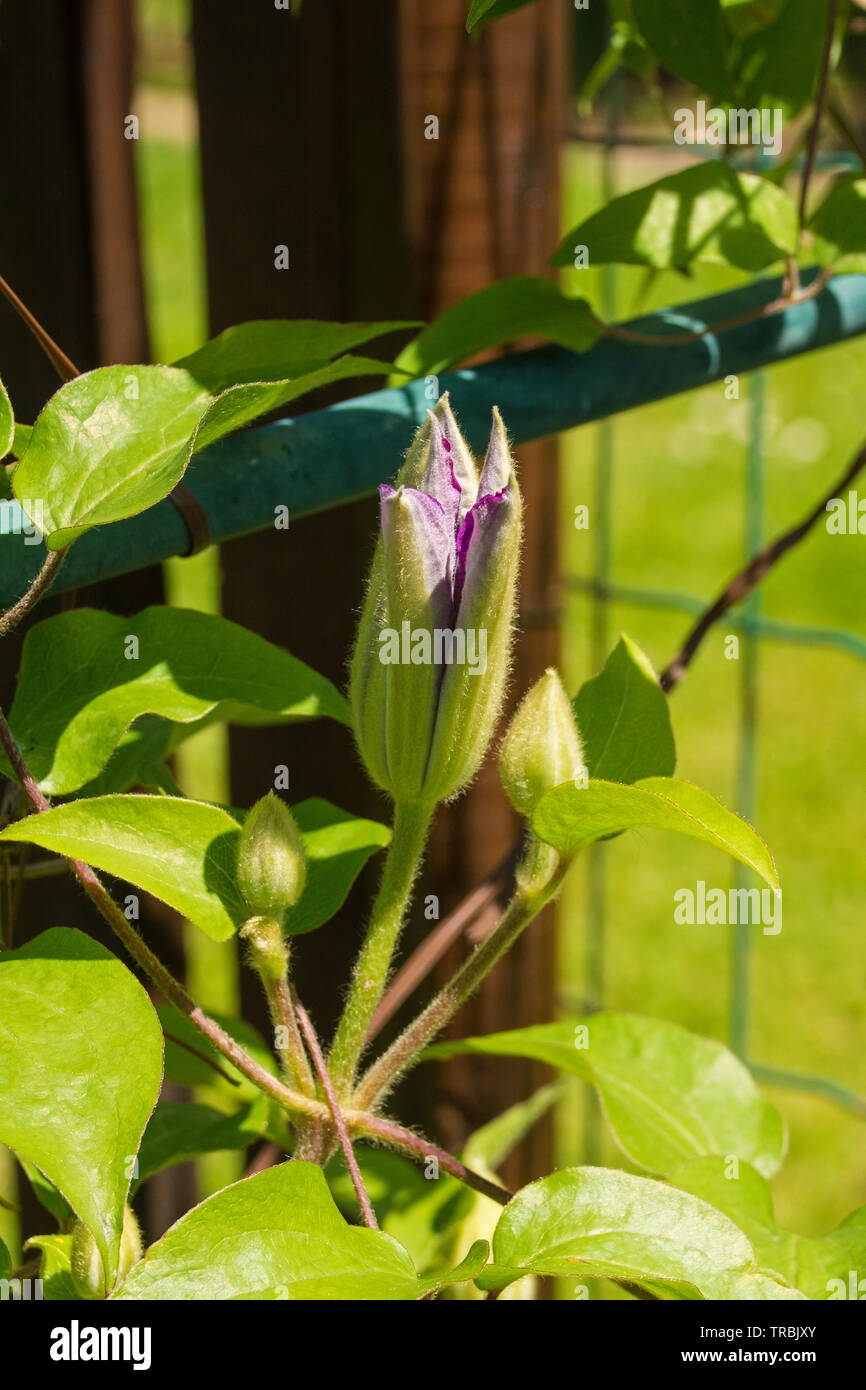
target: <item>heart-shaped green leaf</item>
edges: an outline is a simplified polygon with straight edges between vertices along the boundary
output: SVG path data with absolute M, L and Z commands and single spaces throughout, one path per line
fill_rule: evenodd
M 486 1246 L 474 1250 L 461 1268 L 421 1280 L 408 1254 L 389 1234 L 350 1226 L 338 1212 L 320 1167 L 294 1160 L 237 1183 L 215 1194 L 178 1221 L 131 1271 L 115 1298 L 127 1300 L 222 1300 L 252 1298 L 331 1301 L 416 1300 L 454 1280 L 473 1278 L 484 1262 Z
M 502 1212 L 493 1240 L 493 1260 L 477 1281 L 482 1288 L 500 1288 L 527 1274 L 588 1278 L 601 1277 L 651 1288 L 667 1288 L 667 1297 L 716 1300 L 801 1300 L 802 1294 L 760 1270 L 748 1240 L 732 1221 L 708 1204 L 651 1179 L 600 1168 L 564 1169 L 522 1189 Z
M 606 1118 L 620 1147 L 634 1163 L 654 1173 L 667 1175 L 684 1162 L 698 1155 L 731 1154 L 750 1162 L 769 1177 L 779 1168 L 785 1149 L 784 1127 L 778 1111 L 761 1096 L 747 1068 L 722 1044 L 690 1032 L 674 1023 L 627 1013 L 603 1012 L 579 1021 L 566 1021 L 439 1044 L 425 1055 L 443 1057 L 466 1053 L 529 1057 L 578 1076 L 597 1087 Z
M 780 886 L 771 852 L 753 829 L 709 794 L 691 783 L 669 778 L 656 777 L 643 779 L 633 786 L 591 780 L 585 788 L 565 783 L 543 796 L 531 818 L 535 834 L 564 854 L 572 855 L 588 843 L 633 827 L 670 829 L 715 846 L 751 868 L 762 877 L 775 892 Z
M 278 321 L 247 324 L 233 329 L 173 367 L 116 365 L 85 373 L 62 386 L 39 415 L 15 473 L 14 492 L 44 534 L 49 549 L 64 548 L 86 530 L 140 513 L 167 495 L 182 478 L 193 452 L 308 392 L 345 378 L 388 373 L 390 365 L 350 354 L 331 360 L 334 353 L 403 324 L 333 325 Z
M 53 1183 L 92 1232 L 112 1282 L 116 1272 L 124 1207 L 132 1166 L 143 1131 L 156 1102 L 162 1075 L 162 1033 L 150 1000 L 131 972 L 105 948 L 77 931 L 54 928 L 15 950 L 0 953 L 0 1041 L 5 1077 L 0 1097 L 0 1140 L 32 1161 Z
M 148 795 L 112 795 L 88 800 L 82 798 L 6 826 L 0 837 L 32 843 L 54 852 L 78 859 L 147 891 L 167 903 L 216 940 L 228 939 L 249 915 L 234 879 L 240 821 L 218 806 L 190 800 Z
M 747 1163 L 734 1164 L 721 1157 L 705 1157 L 688 1162 L 672 1174 L 671 1183 L 709 1202 L 730 1217 L 748 1237 L 762 1267 L 776 1272 L 811 1300 L 861 1298 L 866 1292 L 866 1206 L 854 1211 L 834 1230 L 822 1236 L 800 1236 L 781 1230 L 776 1224 L 771 1191 L 764 1177 Z
M 582 741 L 585 763 L 591 777 L 612 782 L 632 783 L 646 777 L 671 775 L 675 767 L 676 755 L 667 699 L 647 657 L 629 637 L 623 633 L 601 672 L 582 686 L 573 703 Z
M 184 724 L 208 717 L 244 724 L 287 723 L 324 716 L 348 723 L 347 703 L 331 683 L 302 662 L 257 635 L 222 617 L 196 611 L 158 606 L 127 618 L 92 609 L 75 610 L 49 618 L 30 629 L 24 644 L 20 674 L 9 725 L 36 779 L 47 793 L 57 795 L 76 790 L 99 774 L 131 723 L 146 713 Z
M 235 883 L 238 836 L 244 815 L 211 804 L 167 796 L 111 795 L 71 802 L 13 823 L 0 833 L 0 838 L 37 844 L 56 853 L 75 858 L 144 889 L 176 909 L 215 940 L 226 940 L 251 915 Z M 353 817 L 317 798 L 294 807 L 294 814 L 311 857 L 305 893 L 287 921 L 287 931 L 293 934 L 313 930 L 337 910 L 367 857 L 388 842 L 390 832 L 381 824 Z
M 590 266 L 611 263 L 646 265 L 658 269 L 686 269 L 691 263 L 709 261 L 756 272 L 796 252 L 798 239 L 797 208 L 782 189 L 757 175 L 739 174 L 723 162 L 709 161 L 693 166 L 617 198 L 569 232 L 551 261 L 555 265 L 571 265 L 577 245 L 587 247 Z
M 14 490 L 27 512 L 40 527 L 50 549 L 63 548 L 92 525 L 103 524 L 139 513 L 165 496 L 183 476 L 199 426 L 213 399 L 186 371 L 165 366 L 102 367 L 77 377 L 59 389 L 41 412 L 14 476 Z
M 416 377 L 437 373 L 486 349 L 526 337 L 542 337 L 575 351 L 585 351 L 598 339 L 600 327 L 587 301 L 565 296 L 552 281 L 541 277 L 524 276 L 500 281 L 466 297 L 447 310 L 407 345 L 396 359 L 395 366 Z

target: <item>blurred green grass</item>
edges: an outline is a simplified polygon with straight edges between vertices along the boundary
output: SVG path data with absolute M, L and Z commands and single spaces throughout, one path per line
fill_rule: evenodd
M 751 1056 L 762 1063 L 821 1074 L 866 1093 L 864 970 L 859 934 L 866 881 L 862 845 L 866 816 L 866 753 L 859 723 L 866 698 L 866 663 L 833 650 L 762 641 L 759 658 L 759 793 L 756 823 L 777 858 L 784 890 L 784 930 L 773 938 L 754 931 Z M 613 423 L 612 566 L 614 583 L 714 597 L 744 557 L 744 490 L 749 419 L 748 378 L 742 377 L 739 401 L 726 401 L 723 383 L 622 415 Z M 673 893 L 702 879 L 726 889 L 733 881 L 731 867 L 720 855 L 674 838 L 649 833 L 624 836 L 607 848 L 606 1001 L 610 1007 L 658 1015 L 727 1040 L 730 928 L 673 924 Z M 866 435 L 862 413 L 866 343 L 858 341 L 772 368 L 766 375 L 765 537 L 795 523 L 829 488 Z M 774 1187 L 780 1224 L 811 1233 L 828 1229 L 866 1199 L 862 1122 L 829 1103 L 779 1088 L 766 1089 L 790 1125 L 790 1153 Z M 678 772 L 735 806 L 740 704 L 740 664 L 724 657 L 724 635 L 732 629 L 723 622 L 708 638 L 671 703 L 678 748 Z M 761 587 L 763 610 L 774 618 L 866 631 L 863 537 L 829 535 L 820 523 L 809 539 L 781 563 Z M 561 557 L 564 578 L 592 574 L 593 531 L 574 531 L 574 505 L 593 502 L 599 427 L 592 425 L 563 437 Z M 564 1012 L 577 1009 L 585 994 L 587 868 L 580 867 L 567 887 L 561 915 L 560 985 Z M 618 271 L 617 319 L 742 282 L 714 266 L 687 280 L 672 274 L 658 276 L 644 298 L 641 271 Z M 661 669 L 677 650 L 692 620 L 682 614 L 613 602 L 608 609 L 610 639 L 627 630 Z M 591 599 L 565 587 L 563 667 L 572 691 L 591 674 Z M 602 203 L 601 157 L 582 147 L 566 152 L 564 225 L 570 227 Z M 617 156 L 617 184 L 625 191 L 665 172 L 622 151 Z M 580 1161 L 582 1107 L 572 1104 L 562 1122 L 560 1159 Z M 569 290 L 599 302 L 601 274 L 592 269 L 567 274 Z M 608 1142 L 604 1161 L 619 1161 Z

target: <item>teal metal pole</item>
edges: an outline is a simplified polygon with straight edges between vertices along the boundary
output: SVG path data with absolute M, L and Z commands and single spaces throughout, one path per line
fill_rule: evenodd
M 627 410 L 866 333 L 866 275 L 838 276 L 813 300 L 724 332 L 664 348 L 605 338 L 583 355 L 548 346 L 439 376 L 439 389 L 449 390 L 469 443 L 480 452 L 489 432 L 491 406 L 499 404 L 516 445 Z M 230 437 L 195 458 L 184 479 L 205 510 L 215 542 L 271 527 L 277 505 L 287 505 L 295 518 L 370 494 L 378 483 L 390 477 L 430 404 L 424 379 L 397 389 L 386 389 Z M 88 532 L 73 547 L 53 587 L 58 593 L 185 553 L 190 542 L 184 521 L 167 499 L 139 516 Z M 632 321 L 628 326 L 656 334 L 696 329 L 758 309 L 779 297 L 780 280 L 760 280 L 741 289 Z M 0 607 L 8 606 L 23 592 L 45 558 L 42 545 L 25 546 L 22 536 L 0 535 Z

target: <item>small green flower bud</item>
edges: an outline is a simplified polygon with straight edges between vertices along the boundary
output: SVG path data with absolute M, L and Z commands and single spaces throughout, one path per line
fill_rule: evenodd
M 272 917 L 281 922 L 285 912 L 296 904 L 302 895 L 306 880 L 306 862 L 301 835 L 289 809 L 272 791 L 251 808 L 242 827 L 238 851 L 237 880 L 240 891 L 254 916 Z
M 249 962 L 259 975 L 275 981 L 282 979 L 288 967 L 289 953 L 280 924 L 271 917 L 257 916 L 248 920 L 240 930 L 239 935 L 246 943 L 249 949 Z
M 514 714 L 500 749 L 499 768 L 504 788 L 516 810 L 529 819 L 542 796 L 556 786 L 577 779 L 584 767 L 581 742 L 571 705 L 559 676 L 554 668 L 549 668 L 530 689 Z
M 80 1298 L 90 1300 L 101 1300 L 106 1298 L 108 1293 L 102 1259 L 94 1238 L 88 1228 L 80 1220 L 74 1224 L 71 1251 L 71 1275 L 73 1284 Z M 142 1243 L 138 1223 L 130 1206 L 126 1203 L 124 1211 L 118 1270 L 118 1282 L 122 1281 L 133 1265 L 142 1257 Z

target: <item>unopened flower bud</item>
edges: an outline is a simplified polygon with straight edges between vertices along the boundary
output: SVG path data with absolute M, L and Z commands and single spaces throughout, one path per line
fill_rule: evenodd
M 249 962 L 259 975 L 275 981 L 282 979 L 288 967 L 289 953 L 280 924 L 270 916 L 256 916 L 248 920 L 240 930 L 239 935 L 249 947 Z
M 558 673 L 554 668 L 549 668 L 530 689 L 514 714 L 500 749 L 499 769 L 504 788 L 516 810 L 525 817 L 530 817 L 541 797 L 556 786 L 577 779 L 584 767 L 581 742 L 572 708 Z
M 72 1282 L 80 1298 L 90 1300 L 105 1299 L 108 1295 L 102 1258 L 94 1238 L 87 1226 L 79 1220 L 74 1224 L 70 1258 Z M 133 1265 L 140 1259 L 142 1252 L 142 1241 L 137 1221 L 130 1205 L 126 1204 L 124 1210 L 118 1269 L 118 1282 L 122 1281 Z
M 301 835 L 289 809 L 272 791 L 250 809 L 241 831 L 237 865 L 237 883 L 252 915 L 274 918 L 281 923 L 284 913 L 300 900 L 306 881 L 306 862 Z
M 352 661 L 350 694 L 357 744 L 372 778 L 398 801 L 434 803 L 454 796 L 474 776 L 484 756 L 500 712 L 508 670 L 513 631 L 522 507 L 503 424 L 497 410 L 480 478 L 445 397 L 418 432 L 394 487 L 380 487 L 381 531 Z

